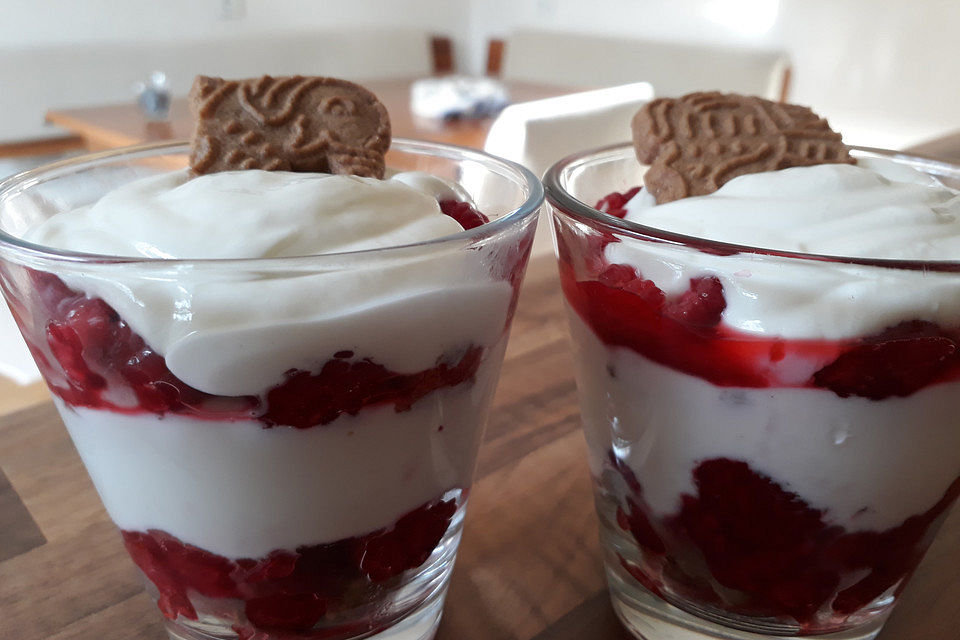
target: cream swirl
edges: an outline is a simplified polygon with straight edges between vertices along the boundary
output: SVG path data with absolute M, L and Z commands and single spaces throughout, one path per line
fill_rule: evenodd
M 381 248 L 432 239 L 463 230 L 456 221 L 440 212 L 437 196 L 453 197 L 459 194 L 440 179 L 421 173 L 401 173 L 388 180 L 339 175 L 258 171 L 231 171 L 193 177 L 185 170 L 157 175 L 130 182 L 112 191 L 91 206 L 61 213 L 29 231 L 25 239 L 51 247 L 106 255 L 164 259 L 269 258 L 324 254 Z
M 160 355 L 177 378 L 202 391 L 219 395 L 258 394 L 280 381 L 289 369 L 313 370 L 338 351 L 349 350 L 403 374 L 433 367 L 439 358 L 470 345 L 489 345 L 500 338 L 512 291 L 509 283 L 489 277 L 483 251 L 420 251 L 383 261 L 361 255 L 282 270 L 253 263 L 225 265 L 200 262 L 110 264 L 108 270 L 80 264 L 60 276 L 70 287 L 106 301 Z M 171 259 L 228 258 L 273 258 L 319 255 L 383 248 L 434 239 L 463 230 L 459 223 L 441 212 L 437 199 L 468 197 L 459 188 L 427 174 L 405 173 L 385 181 L 347 176 L 257 171 L 220 172 L 191 179 L 185 171 L 152 176 L 123 185 L 90 206 L 55 215 L 24 236 L 32 242 L 63 249 L 112 255 Z
M 627 203 L 627 220 L 659 229 L 718 241 L 779 250 L 850 257 L 918 260 L 960 260 L 960 195 L 925 174 L 893 161 L 861 159 L 859 165 L 821 165 L 744 175 L 730 181 L 713 194 L 657 205 L 644 191 Z M 686 290 L 692 277 L 715 275 L 721 279 L 727 304 L 722 320 L 729 326 L 747 332 L 791 338 L 834 339 L 867 335 L 904 320 L 925 319 L 953 326 L 960 315 L 960 276 L 777 257 L 745 253 L 723 256 L 626 240 L 608 245 L 604 253 L 609 262 L 633 264 L 669 295 Z

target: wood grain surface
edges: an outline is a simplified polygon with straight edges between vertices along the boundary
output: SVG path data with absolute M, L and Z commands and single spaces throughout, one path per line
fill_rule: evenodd
M 28 407 L 50 399 L 50 394 L 44 382 L 40 381 L 22 385 L 0 374 L 0 417 Z
M 480 454 L 477 477 L 471 493 L 465 531 L 438 640 L 570 640 L 588 638 L 623 640 L 629 637 L 616 620 L 608 600 L 600 558 L 584 442 L 581 434 L 564 315 L 552 258 L 533 260 L 523 289 L 493 411 Z M 51 403 L 46 402 L 0 418 L 0 640 L 165 640 L 158 611 L 149 599 L 113 525 L 109 520 Z M 882 633 L 882 640 L 960 640 L 960 553 L 960 510 L 955 510 Z
M 952 131 L 943 135 L 937 137 L 914 145 L 906 149 L 907 152 L 930 157 L 954 163 L 960 163 L 960 131 Z
M 136 104 L 130 103 L 71 109 L 52 109 L 46 113 L 46 120 L 80 137 L 89 150 L 98 150 L 121 147 L 148 142 L 185 139 L 190 137 L 193 127 L 186 99 L 180 98 L 172 100 L 169 122 L 150 122 Z M 418 118 L 410 110 L 410 87 L 416 78 L 399 78 L 366 81 L 361 83 L 375 93 L 388 109 L 394 137 L 403 137 L 481 148 L 493 119 L 489 118 L 444 121 Z M 520 102 L 562 95 L 574 91 L 568 87 L 559 87 L 534 83 L 510 81 L 505 83 L 513 102 Z

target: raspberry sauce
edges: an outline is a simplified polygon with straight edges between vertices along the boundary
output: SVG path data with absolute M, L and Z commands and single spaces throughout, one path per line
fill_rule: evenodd
M 392 526 L 355 537 L 318 545 L 306 545 L 293 550 L 276 550 L 261 558 L 229 559 L 188 544 L 163 531 L 122 531 L 123 540 L 133 560 L 159 591 L 158 606 L 167 618 L 197 620 L 200 614 L 226 615 L 234 621 L 234 630 L 246 637 L 255 637 L 254 632 L 296 633 L 298 638 L 321 638 L 339 635 L 348 630 L 337 627 L 312 632 L 314 626 L 324 623 L 326 616 L 372 601 L 400 575 L 423 564 L 433 552 L 447 531 L 461 499 L 451 498 L 424 504 L 399 518 Z M 377 620 L 370 620 L 370 626 L 357 632 L 375 628 Z
M 639 582 L 662 598 L 665 590 L 696 602 L 746 616 L 792 618 L 805 630 L 824 632 L 826 626 L 843 627 L 846 619 L 910 576 L 932 540 L 936 527 L 960 493 L 960 477 L 955 480 L 937 503 L 924 512 L 910 517 L 897 526 L 883 531 L 853 531 L 830 523 L 827 513 L 810 507 L 802 498 L 749 466 L 748 462 L 721 457 L 703 460 L 691 472 L 696 493 L 680 495 L 678 512 L 657 516 L 643 499 L 643 489 L 633 472 L 610 452 L 608 460 L 615 471 L 621 475 L 629 489 L 617 511 L 617 523 L 641 547 L 642 567 L 621 558 L 622 566 Z

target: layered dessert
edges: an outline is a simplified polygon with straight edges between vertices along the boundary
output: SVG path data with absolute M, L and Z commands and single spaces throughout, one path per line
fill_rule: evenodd
M 601 198 L 597 211 L 651 228 L 646 239 L 597 224 L 588 232 L 557 224 L 562 286 L 569 309 L 582 411 L 609 564 L 615 574 L 692 613 L 723 624 L 766 633 L 817 635 L 859 626 L 886 612 L 918 563 L 960 489 L 960 278 L 930 261 L 955 260 L 960 250 L 960 194 L 903 161 L 820 156 L 820 162 L 768 166 L 731 176 L 701 194 L 676 194 L 677 176 L 663 199 L 663 159 L 644 158 L 654 166 L 652 182 Z M 690 102 L 709 106 L 671 131 L 695 130 L 712 112 L 724 133 L 737 128 L 723 119 L 729 96 L 698 94 Z M 656 104 L 647 107 L 661 123 L 668 119 Z M 746 141 L 738 152 L 742 157 L 757 149 Z M 769 109 L 751 102 L 746 114 Z M 911 261 L 887 265 L 872 259 Z M 744 125 L 743 112 L 730 119 Z M 819 253 L 843 258 L 803 257 Z
M 422 172 L 402 172 L 383 179 L 358 175 L 249 169 L 202 173 L 195 169 L 163 172 L 121 185 L 91 205 L 59 213 L 26 231 L 25 239 L 42 247 L 134 259 L 51 271 L 9 268 L 6 285 L 11 307 L 98 492 L 167 619 L 217 638 L 228 632 L 245 639 L 348 638 L 378 632 L 441 591 L 449 574 L 481 434 L 498 374 L 529 238 L 464 250 L 381 250 L 444 238 L 488 223 L 461 187 Z

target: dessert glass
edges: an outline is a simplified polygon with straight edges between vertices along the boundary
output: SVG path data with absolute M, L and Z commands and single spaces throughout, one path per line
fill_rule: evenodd
M 449 236 L 406 246 L 318 256 L 236 260 L 149 260 L 54 251 L 20 239 L 25 230 L 45 218 L 95 201 L 113 188 L 136 178 L 185 166 L 187 145 L 163 144 L 89 155 L 21 174 L 0 184 L 0 285 L 89 473 L 162 613 L 171 638 L 268 640 L 432 637 L 437 626 L 460 535 L 467 497 L 542 199 L 540 181 L 520 166 L 476 151 L 398 139 L 386 158 L 391 169 L 425 171 L 462 185 L 492 222 Z M 187 328 L 178 353 L 157 354 L 138 334 L 138 327 L 160 321 Z M 233 311 L 252 314 L 249 325 L 208 332 L 188 330 L 195 316 Z M 121 286 L 134 309 L 126 319 L 95 293 Z M 276 316 L 275 302 L 300 311 L 297 323 Z M 349 312 L 325 313 L 328 303 L 347 299 Z M 205 392 L 206 384 L 235 393 Z
M 801 254 L 732 245 L 662 231 L 622 220 L 624 196 L 606 196 L 640 186 L 645 167 L 638 164 L 631 146 L 618 145 L 571 156 L 555 164 L 544 177 L 575 355 L 577 384 L 600 525 L 602 551 L 614 608 L 632 634 L 650 640 L 709 638 L 822 637 L 849 640 L 875 637 L 960 490 L 960 263 L 878 260 Z M 794 295 L 825 295 L 839 291 L 831 313 L 896 318 L 849 340 L 805 339 L 741 331 L 724 324 L 725 291 L 742 302 L 775 295 L 785 309 Z M 855 155 L 884 157 L 924 172 L 957 189 L 960 167 L 879 150 L 857 149 Z M 880 298 L 866 300 L 860 290 L 878 291 Z M 903 305 L 923 310 L 903 315 Z

